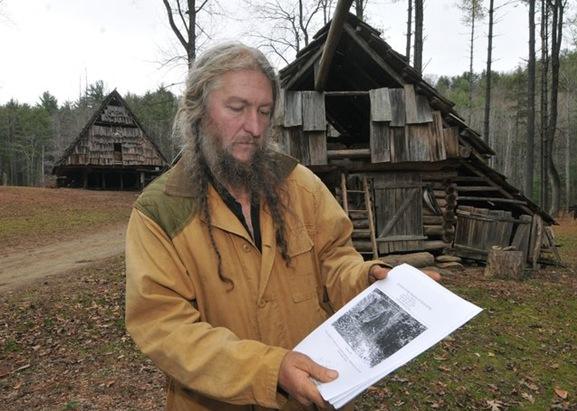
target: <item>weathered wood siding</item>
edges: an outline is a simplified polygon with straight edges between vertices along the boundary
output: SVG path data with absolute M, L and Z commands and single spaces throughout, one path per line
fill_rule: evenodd
M 63 165 L 86 165 L 109 166 L 161 166 L 165 164 L 154 146 L 144 134 L 143 130 L 139 127 L 134 119 L 124 106 L 109 104 L 103 108 L 94 121 L 84 132 L 77 141 L 68 154 Z
M 398 251 L 418 250 L 423 249 L 423 242 L 426 238 L 423 234 L 422 211 L 422 188 L 420 176 L 414 173 L 388 173 L 384 175 L 373 176 L 375 197 L 376 224 L 377 240 L 380 253 L 386 254 Z

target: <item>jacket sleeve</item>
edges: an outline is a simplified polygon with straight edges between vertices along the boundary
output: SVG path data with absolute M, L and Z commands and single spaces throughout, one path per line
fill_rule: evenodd
M 368 274 L 370 268 L 375 265 L 385 265 L 380 260 L 364 261 L 361 255 L 354 249 L 351 238 L 353 226 L 350 220 L 340 205 L 321 180 L 317 178 L 317 186 L 315 192 L 315 218 L 316 224 L 314 241 L 319 260 L 322 280 L 327 292 L 332 309 L 336 311 L 369 285 Z
M 156 223 L 138 210 L 134 209 L 129 222 L 126 241 L 126 328 L 144 354 L 150 357 L 160 369 L 186 387 L 204 396 L 234 404 L 257 404 L 264 407 L 279 408 L 286 400 L 277 391 L 277 383 L 280 364 L 287 350 L 266 345 L 254 340 L 241 340 L 228 329 L 221 327 L 213 327 L 208 323 L 202 321 L 199 311 L 194 307 L 195 289 L 169 237 Z

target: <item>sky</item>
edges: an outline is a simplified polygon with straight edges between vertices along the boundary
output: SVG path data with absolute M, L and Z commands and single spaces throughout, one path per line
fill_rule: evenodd
M 168 25 L 162 0 L 4 0 L 0 5 L 0 105 L 13 98 L 21 103 L 36 104 L 44 91 L 49 90 L 61 103 L 77 99 L 87 85 L 102 79 L 108 92 L 115 88 L 122 94 L 129 92 L 140 94 L 157 89 L 161 85 L 170 86 L 170 90 L 177 94 L 181 92 L 186 70 L 185 65 L 162 65 L 180 46 Z M 424 16 L 425 36 L 423 64 L 425 76 L 431 76 L 460 74 L 468 70 L 468 30 L 461 22 L 461 12 L 455 5 L 457 0 L 426 0 Z M 506 6 L 497 11 L 493 58 L 493 70 L 509 71 L 525 61 L 527 51 L 527 9 L 523 6 Z M 383 37 L 395 49 L 403 54 L 405 49 L 406 0 L 369 0 L 367 11 L 369 23 L 383 32 Z M 220 0 L 221 9 L 235 18 L 219 17 L 210 22 L 212 38 L 208 44 L 233 39 L 250 43 L 254 41 L 248 33 L 255 23 L 240 5 L 239 0 Z M 475 72 L 484 70 L 486 54 L 486 22 L 481 22 L 475 44 Z M 275 61 L 277 68 L 282 68 L 282 63 Z

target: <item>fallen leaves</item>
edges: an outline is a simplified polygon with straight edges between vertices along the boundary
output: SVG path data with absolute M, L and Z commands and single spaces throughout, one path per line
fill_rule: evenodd
M 558 387 L 555 387 L 554 390 L 555 394 L 560 398 L 564 400 L 566 400 L 568 396 L 568 392 Z

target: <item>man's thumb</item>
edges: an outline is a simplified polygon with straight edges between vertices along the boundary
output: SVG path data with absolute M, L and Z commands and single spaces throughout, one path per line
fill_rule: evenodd
M 328 382 L 335 380 L 338 376 L 338 371 L 330 369 L 313 362 L 310 371 L 310 375 L 315 379 L 323 383 Z

